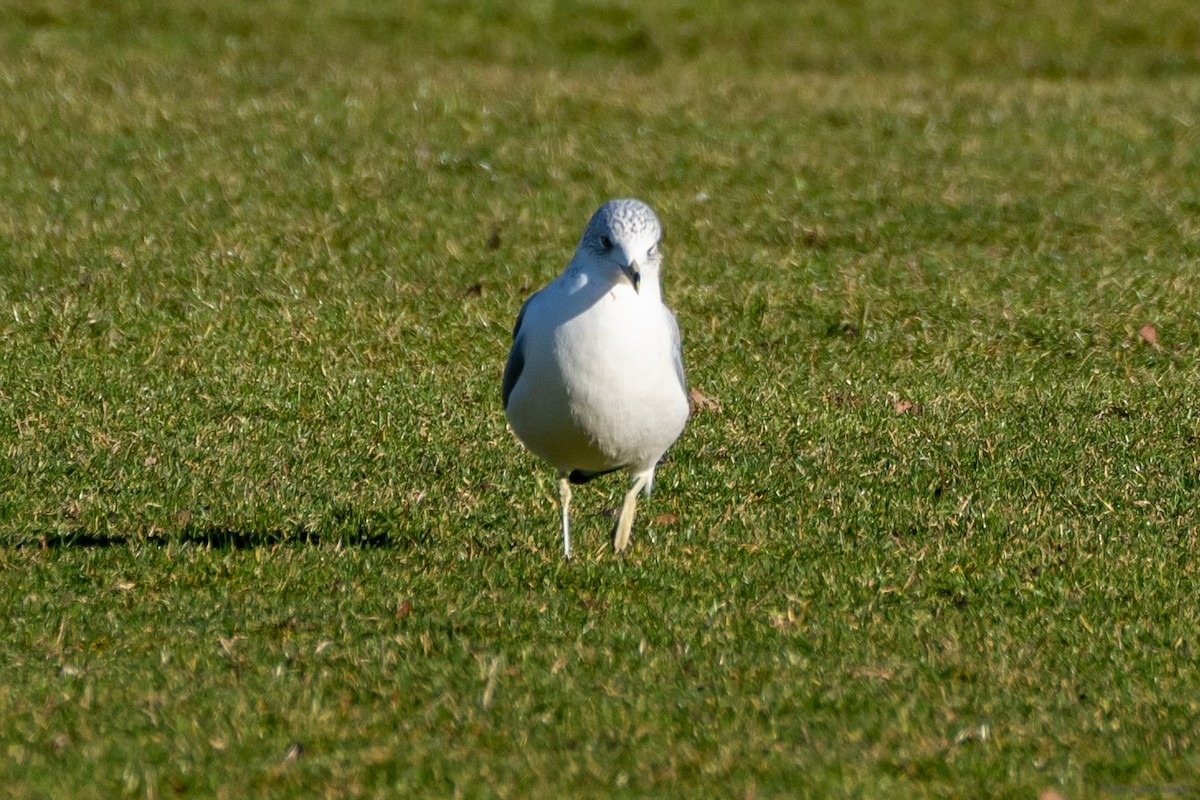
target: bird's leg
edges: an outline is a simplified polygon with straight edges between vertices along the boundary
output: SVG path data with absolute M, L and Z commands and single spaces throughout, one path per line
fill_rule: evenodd
M 568 477 L 566 473 L 560 473 L 558 477 L 559 495 L 562 523 L 564 555 L 565 560 L 571 558 L 571 546 L 569 516 L 569 509 L 572 494 Z
M 648 480 L 647 476 L 643 475 L 635 477 L 632 487 L 625 495 L 614 532 L 614 552 L 619 553 L 627 547 L 631 536 L 632 526 L 636 510 L 638 495 L 645 487 Z

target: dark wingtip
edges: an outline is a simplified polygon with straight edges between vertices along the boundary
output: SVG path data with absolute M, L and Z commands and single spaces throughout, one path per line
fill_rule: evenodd
M 618 471 L 622 467 L 616 467 L 611 469 L 600 471 L 594 471 L 574 470 L 569 473 L 568 479 L 571 484 L 584 484 L 596 478 Z

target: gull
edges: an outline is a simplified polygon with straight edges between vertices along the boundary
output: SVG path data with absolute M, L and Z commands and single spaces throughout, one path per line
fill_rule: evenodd
M 604 203 L 591 217 L 571 261 L 560 275 L 528 299 L 519 312 L 502 381 L 502 397 L 509 425 L 527 449 L 556 468 L 565 558 L 572 557 L 569 513 L 573 484 L 583 484 L 599 476 L 624 469 L 633 481 L 622 503 L 613 534 L 614 551 L 620 553 L 629 543 L 639 492 L 650 493 L 657 463 L 681 434 L 689 415 L 679 329 L 673 312 L 663 303 L 660 284 L 662 227 L 653 209 L 639 199 L 617 199 Z

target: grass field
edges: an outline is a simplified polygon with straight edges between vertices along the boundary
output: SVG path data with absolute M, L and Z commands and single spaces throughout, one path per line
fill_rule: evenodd
M 665 797 L 1180 797 L 1200 795 L 1200 16 L 1193 0 L 988 2 L 456 3 L 0 0 L 0 701 L 0 782 L 12 798 L 640 796 Z M 665 290 L 681 321 L 690 382 L 709 398 L 661 468 L 627 554 L 614 558 L 607 539 L 624 481 L 600 480 L 575 494 L 576 561 L 562 562 L 552 474 L 506 431 L 498 389 L 512 321 L 524 298 L 562 269 L 591 210 L 608 197 L 645 198 L 665 221 Z

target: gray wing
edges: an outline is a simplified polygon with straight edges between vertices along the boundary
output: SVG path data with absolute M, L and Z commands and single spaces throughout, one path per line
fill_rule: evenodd
M 521 326 L 527 309 L 538 293 L 536 293 L 527 299 L 519 311 L 514 327 L 512 337 L 513 341 L 503 373 L 502 384 L 502 398 L 503 406 L 507 409 L 509 398 L 523 370 L 525 362 L 524 347 Z
M 664 306 L 668 320 L 672 339 L 675 372 L 681 388 L 686 394 L 687 388 L 682 355 L 682 348 L 680 331 L 677 320 L 673 312 Z

